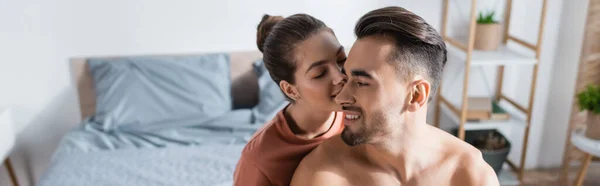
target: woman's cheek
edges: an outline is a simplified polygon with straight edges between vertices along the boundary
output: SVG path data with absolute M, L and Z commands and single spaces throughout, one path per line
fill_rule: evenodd
M 324 83 L 324 81 L 313 81 L 315 82 L 311 82 L 309 86 L 307 87 L 311 98 L 315 101 L 322 102 L 327 100 L 325 99 L 329 99 L 331 92 L 330 94 L 331 86 L 330 88 L 331 83 Z

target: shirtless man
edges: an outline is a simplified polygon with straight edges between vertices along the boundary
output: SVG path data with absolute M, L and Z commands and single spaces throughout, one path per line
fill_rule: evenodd
M 442 37 L 420 17 L 400 7 L 387 7 L 369 12 L 360 19 L 355 28 L 356 40 L 343 67 L 349 80 L 336 98 L 336 102 L 341 104 L 346 115 L 344 122 L 345 127 L 340 137 L 333 137 L 323 143 L 302 160 L 293 177 L 291 186 L 388 185 L 424 185 L 443 186 L 448 185 L 471 186 L 497 186 L 499 182 L 494 171 L 483 159 L 480 151 L 459 139 L 426 123 L 427 104 L 438 88 L 446 60 L 446 49 Z

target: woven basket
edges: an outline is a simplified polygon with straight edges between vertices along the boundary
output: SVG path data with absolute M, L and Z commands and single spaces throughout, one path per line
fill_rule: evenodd
M 586 137 L 597 140 L 600 140 L 600 114 L 587 113 L 587 120 L 586 124 L 587 124 L 586 134 L 585 132 Z

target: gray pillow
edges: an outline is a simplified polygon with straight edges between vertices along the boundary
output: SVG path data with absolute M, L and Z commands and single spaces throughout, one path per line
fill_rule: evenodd
M 286 99 L 281 90 L 278 84 L 274 82 L 264 64 L 262 60 L 257 60 L 253 65 L 258 77 L 259 93 L 259 101 L 257 105 L 252 108 L 254 123 L 262 124 L 267 122 L 271 120 L 275 115 L 289 103 Z
M 111 129 L 121 125 L 141 125 L 176 118 L 194 116 L 212 117 L 221 115 L 231 110 L 229 58 L 229 54 L 208 54 L 197 56 L 163 57 L 138 57 L 107 59 L 89 59 L 89 64 L 91 73 L 94 80 L 97 100 L 96 107 L 96 112 L 92 120 L 102 125 L 106 129 Z

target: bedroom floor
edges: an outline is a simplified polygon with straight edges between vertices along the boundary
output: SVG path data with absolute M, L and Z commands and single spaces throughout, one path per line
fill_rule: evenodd
M 523 186 L 567 186 L 565 185 L 571 186 L 576 176 L 578 171 L 578 167 L 574 167 L 569 170 L 569 180 L 567 184 L 562 184 L 559 182 L 560 174 L 560 169 L 548 169 L 527 171 L 525 174 L 525 178 Z M 592 163 L 588 169 L 588 172 L 585 179 L 583 186 L 595 186 L 600 185 L 600 163 Z M 3 165 L 0 169 L 0 186 L 12 186 L 9 181 L 6 169 Z
M 573 166 L 569 171 L 569 179 L 567 183 L 560 183 L 560 176 L 561 172 L 560 168 L 546 169 L 527 171 L 525 174 L 525 178 L 524 182 L 521 186 L 569 186 L 573 185 L 577 175 L 579 171 L 579 167 Z M 583 183 L 584 186 L 596 186 L 600 185 L 600 163 L 592 163 L 589 167 Z

